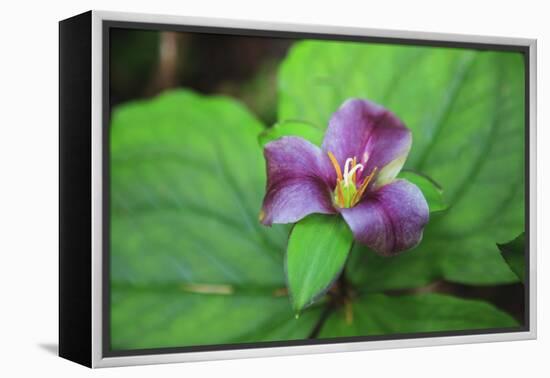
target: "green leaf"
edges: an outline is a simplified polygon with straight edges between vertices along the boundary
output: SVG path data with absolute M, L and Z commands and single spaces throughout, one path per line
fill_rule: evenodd
M 342 270 L 353 242 L 353 236 L 347 225 L 340 216 L 315 214 L 309 216 L 296 224 L 291 233 L 288 244 L 286 266 L 288 283 L 295 311 L 299 312 L 305 307 L 309 305 L 318 297 L 325 292 L 338 277 Z
M 399 173 L 398 178 L 405 179 L 414 184 L 422 191 L 427 202 L 429 207 L 430 212 L 435 212 L 444 210 L 448 207 L 443 198 L 443 189 L 434 181 L 428 177 L 424 175 L 410 171 L 403 171 Z
M 353 248 L 350 254 L 347 266 L 346 273 L 348 280 L 363 291 L 369 293 L 400 289 L 415 288 L 424 286 L 442 277 L 442 272 L 438 265 L 438 260 L 431 260 L 433 255 L 425 250 L 417 248 L 392 257 L 387 257 L 381 256 L 366 247 L 356 243 Z
M 110 175 L 111 229 L 110 257 L 112 345 L 115 349 L 126 349 L 196 345 L 307 337 L 314 326 L 318 311 L 314 309 L 297 324 L 285 291 L 284 254 L 289 227 L 283 226 L 264 227 L 257 220 L 265 186 L 264 160 L 256 136 L 265 129 L 243 106 L 227 98 L 201 96 L 188 91 L 174 91 L 149 100 L 130 103 L 116 108 L 113 114 L 110 134 L 111 158 Z
M 259 136 L 259 142 L 262 147 L 267 143 L 285 136 L 298 136 L 307 140 L 316 145 L 320 146 L 322 142 L 324 134 L 323 130 L 311 124 L 299 121 L 286 120 L 277 123 L 270 128 L 262 132 Z
M 369 295 L 357 302 L 341 308 L 329 317 L 322 329 L 319 338 L 325 338 L 362 335 L 362 336 L 385 335 L 445 331 L 454 331 L 499 328 L 517 327 L 518 323 L 509 315 L 483 301 L 462 299 L 445 295 L 431 293 L 427 294 L 396 296 L 389 296 L 381 294 L 375 294 Z
M 252 342 L 291 340 L 306 338 L 319 315 L 318 309 L 312 309 L 304 313 L 299 319 L 295 319 L 287 297 L 275 297 L 270 293 L 236 292 L 226 295 L 222 294 L 188 293 L 183 287 L 179 289 L 171 286 L 166 287 L 162 290 L 156 286 L 146 288 L 131 286 L 113 286 L 111 336 L 113 349 L 158 348 Z
M 445 188 L 444 199 L 448 210 L 432 213 L 421 244 L 414 250 L 393 258 L 378 261 L 386 273 L 382 280 L 408 287 L 437 277 L 468 284 L 491 284 L 515 282 L 517 278 L 503 261 L 495 243 L 506 241 L 524 229 L 524 111 L 524 60 L 520 53 L 344 42 L 304 41 L 294 45 L 279 71 L 279 119 L 300 119 L 323 127 L 327 125 L 330 116 L 347 99 L 353 97 L 366 98 L 383 105 L 403 120 L 413 133 L 413 145 L 405 168 L 428 175 Z M 370 280 L 366 274 L 360 280 Z M 378 287 L 384 287 L 383 282 L 377 282 Z M 367 267 L 368 273 L 378 274 Z
M 521 233 L 518 237 L 511 241 L 507 243 L 498 245 L 503 257 L 512 270 L 518 277 L 523 283 L 525 280 L 525 233 Z

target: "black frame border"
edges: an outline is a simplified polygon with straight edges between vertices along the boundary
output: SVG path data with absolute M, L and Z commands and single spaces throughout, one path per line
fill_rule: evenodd
M 89 11 L 59 22 L 59 206 L 59 292 L 59 328 L 58 332 L 59 356 L 86 366 L 92 367 L 92 305 L 91 301 L 92 285 L 92 270 L 90 265 L 92 253 L 91 239 L 92 213 L 91 169 L 92 131 L 91 111 L 92 53 L 91 46 L 92 34 L 91 25 L 93 12 Z
M 102 149 L 103 186 L 102 221 L 103 230 L 102 251 L 102 340 L 101 351 L 102 357 L 118 357 L 213 351 L 219 351 L 335 344 L 440 337 L 445 337 L 525 332 L 530 331 L 530 274 L 529 270 L 530 256 L 530 175 L 530 95 L 531 83 L 530 46 L 492 43 L 444 41 L 439 40 L 389 37 L 382 37 L 274 30 L 155 23 L 109 20 L 103 20 L 101 26 L 102 48 Z M 456 331 L 446 331 L 369 336 L 342 337 L 327 339 L 309 339 L 263 342 L 223 344 L 124 350 L 111 350 L 110 297 L 110 115 L 110 30 L 114 28 L 153 31 L 169 31 L 195 33 L 220 34 L 239 36 L 293 39 L 310 39 L 421 46 L 470 49 L 486 51 L 504 51 L 521 53 L 524 58 L 525 116 L 524 151 L 525 172 L 524 205 L 526 243 L 525 248 L 524 325 L 517 327 L 481 329 Z

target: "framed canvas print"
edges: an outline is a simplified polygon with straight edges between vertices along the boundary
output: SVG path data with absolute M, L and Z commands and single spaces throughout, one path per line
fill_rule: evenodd
M 536 41 L 525 39 L 456 35 L 91 11 L 60 22 L 60 356 L 88 366 L 95 367 L 525 339 L 536 337 L 535 264 L 535 85 Z

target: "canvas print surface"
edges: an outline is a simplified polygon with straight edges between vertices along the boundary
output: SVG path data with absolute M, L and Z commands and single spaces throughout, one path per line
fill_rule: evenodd
M 109 209 L 109 347 L 112 352 L 162 349 L 285 345 L 521 330 L 525 325 L 525 75 L 524 54 L 513 51 L 310 38 L 258 37 L 226 34 L 110 28 L 109 41 Z

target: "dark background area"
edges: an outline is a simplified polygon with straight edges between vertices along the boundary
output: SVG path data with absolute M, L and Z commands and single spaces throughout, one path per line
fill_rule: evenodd
M 111 107 L 126 101 L 153 96 L 169 88 L 186 87 L 204 94 L 218 94 L 231 96 L 241 100 L 268 126 L 276 121 L 276 70 L 294 40 L 290 39 L 255 37 L 245 37 L 215 34 L 147 31 L 114 28 L 110 30 L 111 40 Z

